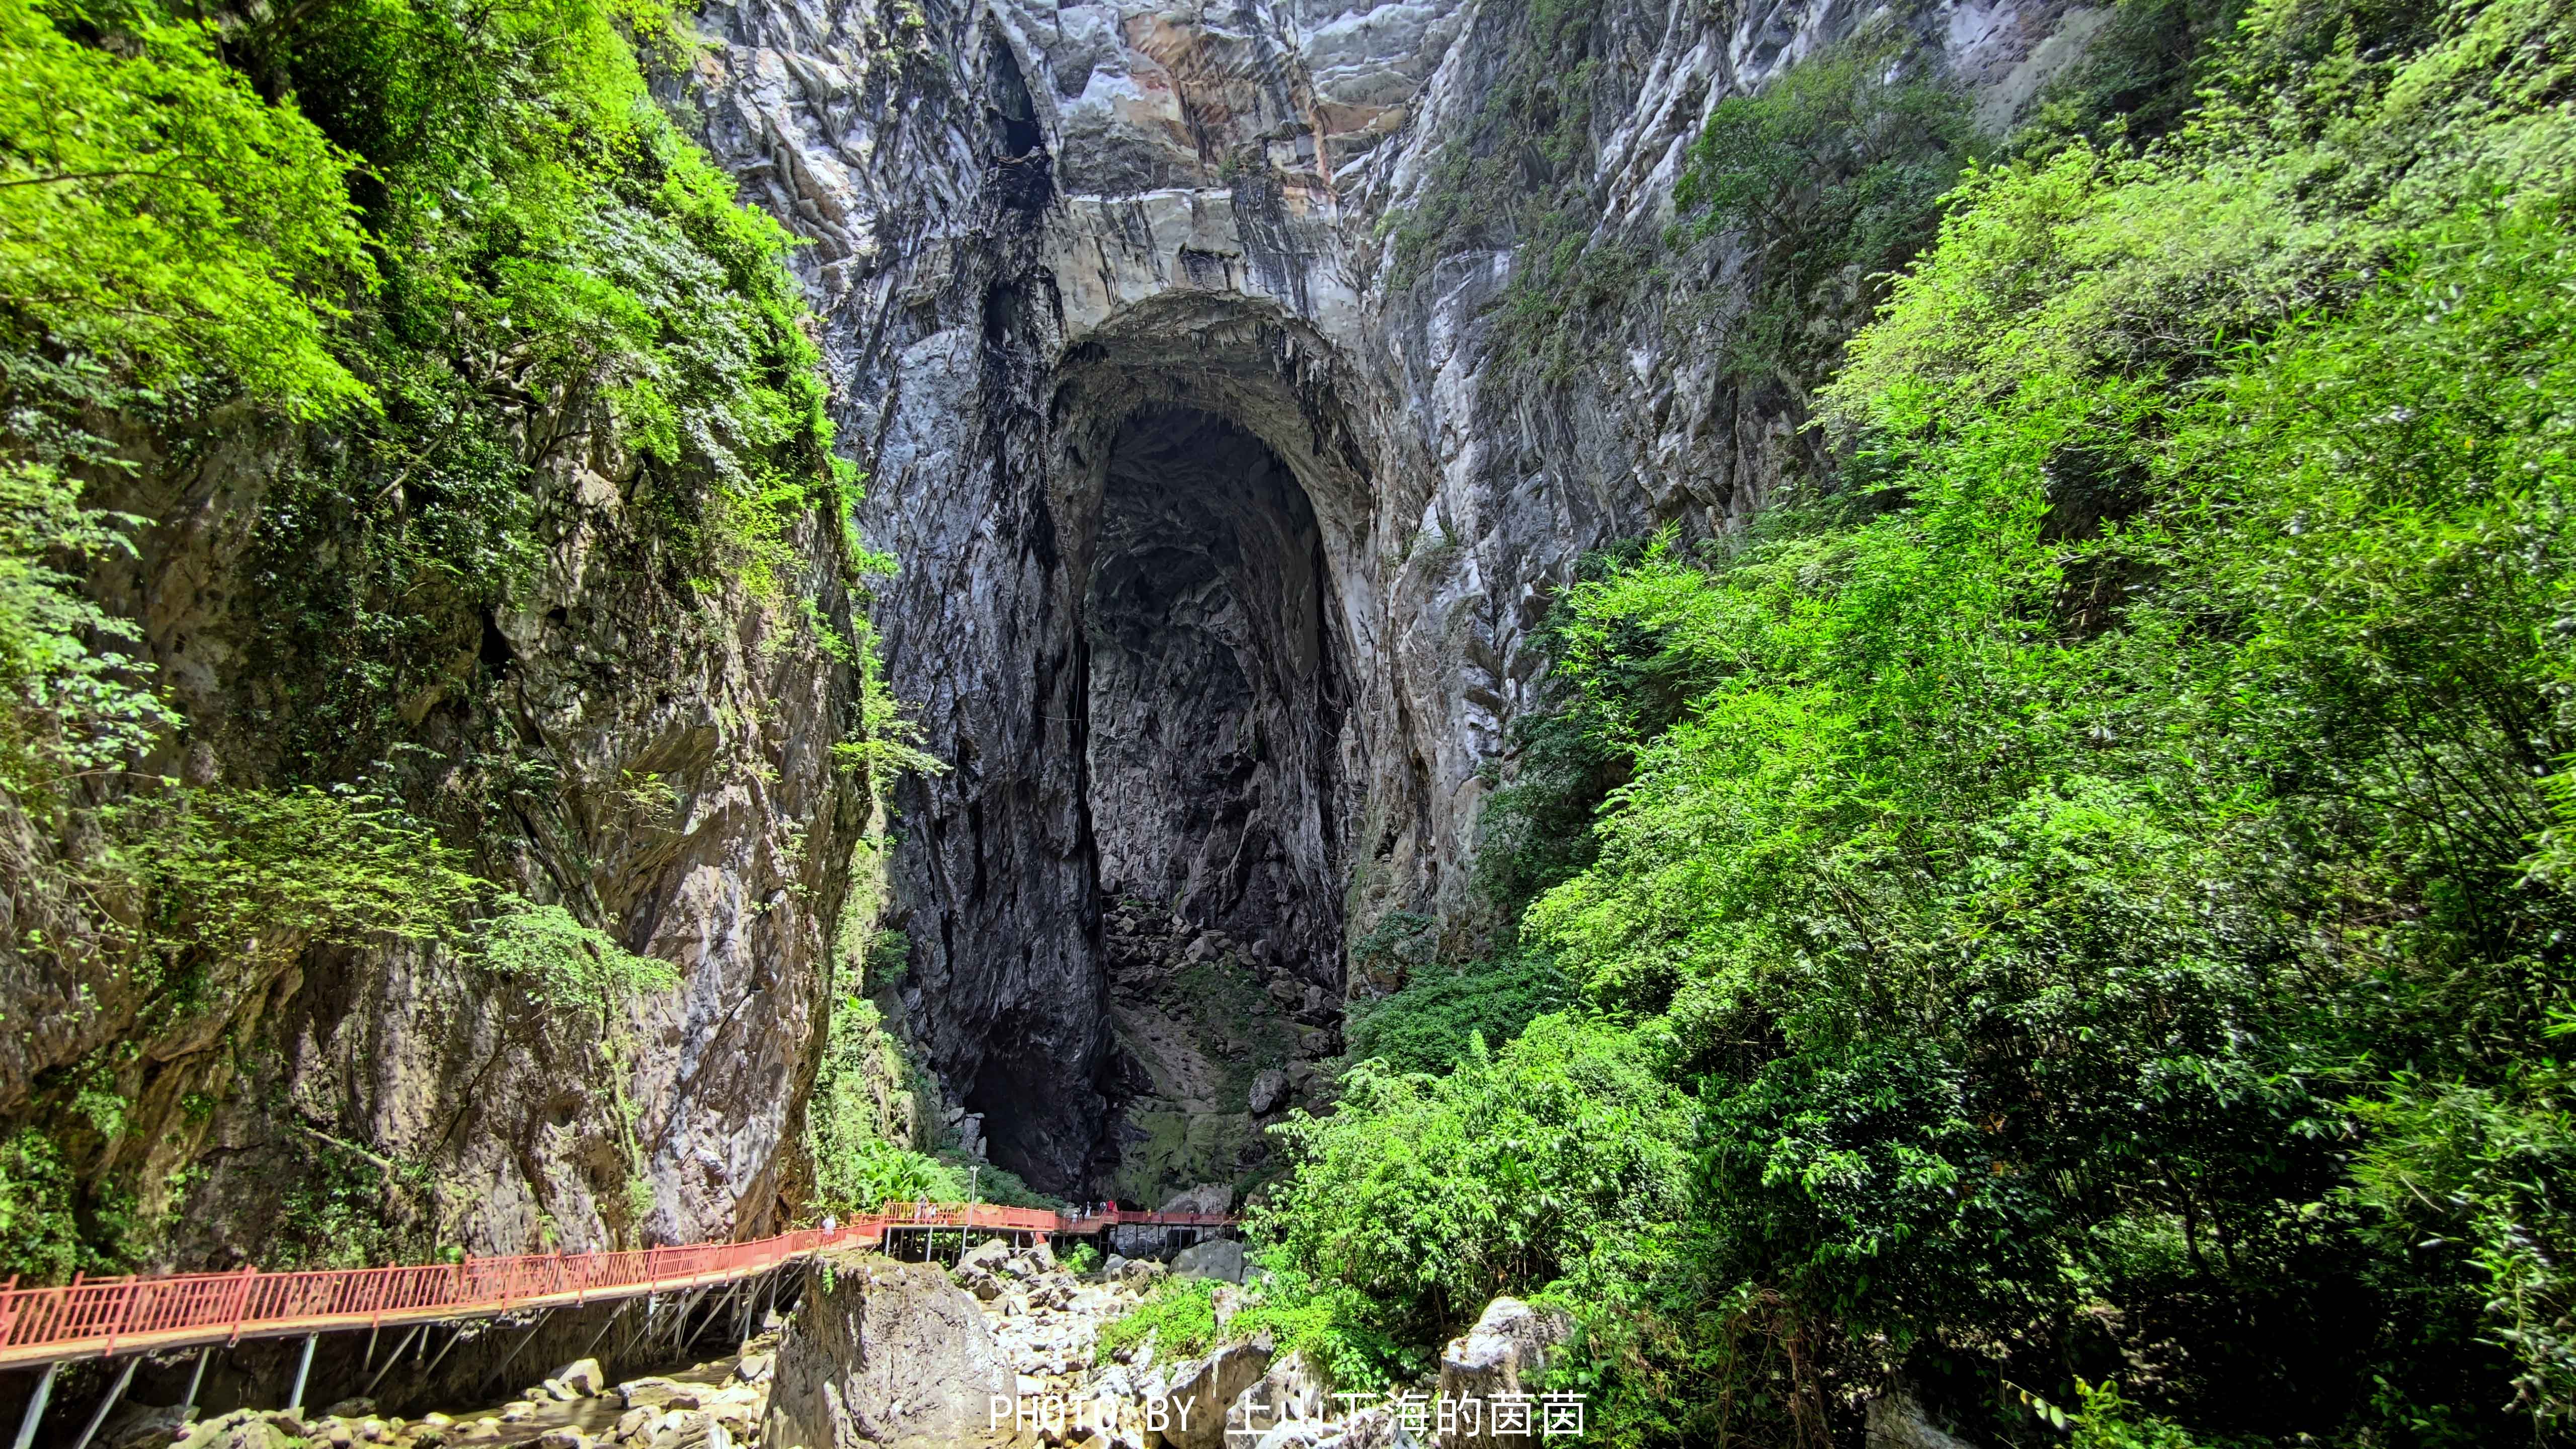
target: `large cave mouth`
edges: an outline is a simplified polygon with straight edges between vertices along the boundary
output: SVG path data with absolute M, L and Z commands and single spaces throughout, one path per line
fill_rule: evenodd
M 1104 918 L 1104 962 L 1116 1044 L 1104 1087 L 1111 1111 L 1090 1175 L 1104 1192 L 1148 1202 L 1200 1182 L 1242 1185 L 1260 1174 L 1267 1152 L 1260 1126 L 1304 1090 L 1317 1060 L 1337 1050 L 1342 996 L 1340 850 L 1334 826 L 1343 702 L 1330 581 L 1315 510 L 1295 475 L 1261 439 L 1226 418 L 1191 407 L 1149 407 L 1126 418 L 1109 450 L 1087 591 L 1087 796 Z

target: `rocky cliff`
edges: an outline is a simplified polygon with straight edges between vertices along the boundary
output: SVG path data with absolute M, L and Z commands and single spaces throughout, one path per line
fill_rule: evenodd
M 890 921 L 913 945 L 901 996 L 910 1031 L 999 1161 L 1049 1189 L 1149 1195 L 1170 1184 L 1239 1175 L 1261 1152 L 1248 1084 L 1336 1053 L 1340 1001 L 1393 986 L 1403 951 L 1350 955 L 1355 939 L 1477 931 L 1466 879 L 1480 803 L 1509 764 L 1507 733 L 1545 667 L 1531 634 L 1588 549 L 1662 528 L 1722 533 L 1820 462 L 1794 377 L 1750 381 L 1721 365 L 1718 340 L 1749 294 L 1751 253 L 1730 236 L 1666 238 L 1675 179 L 1710 110 L 1857 36 L 1898 67 L 1965 93 L 1988 132 L 2006 126 L 2103 13 L 2056 4 L 1621 1 L 1567 11 L 1517 0 L 1070 5 L 899 0 L 740 0 L 703 13 L 711 46 L 687 100 L 747 192 L 814 240 L 802 255 L 845 432 L 875 477 L 862 528 L 904 563 L 880 613 L 893 680 L 955 772 L 902 788 Z M 1569 301 L 1530 283 L 1545 245 L 1625 262 Z M 1857 268 L 1836 295 L 1866 310 Z
M 295 634 L 301 598 L 279 580 L 350 565 L 355 544 L 295 512 L 294 464 L 332 439 L 294 435 L 189 437 L 142 469 L 114 505 L 152 521 L 92 587 L 133 619 L 187 725 L 147 767 L 198 789 L 197 841 L 222 833 L 247 863 L 225 889 L 256 895 L 277 886 L 245 847 L 301 849 L 308 822 L 289 808 L 226 816 L 227 788 L 269 785 L 322 761 L 438 823 L 475 872 L 678 969 L 677 987 L 601 1003 L 548 999 L 439 945 L 333 941 L 290 930 L 205 969 L 156 956 L 149 929 L 172 902 L 127 884 L 102 916 L 68 910 L 59 893 L 94 887 L 111 839 L 51 839 L 12 805 L 10 902 L 23 945 L 1 987 L 13 1031 L 0 1039 L 0 1108 L 45 1123 L 84 1178 L 109 1184 L 104 1230 L 147 1228 L 128 1248 L 178 1264 L 587 1247 L 720 1238 L 768 1225 L 798 1161 L 792 1129 L 823 1013 L 826 935 L 865 802 L 828 753 L 843 731 L 852 682 L 814 643 L 816 624 L 736 589 L 713 595 L 675 577 L 635 461 L 583 443 L 586 417 L 533 417 L 540 560 L 519 607 L 493 614 L 425 596 L 405 655 L 430 660 L 390 738 L 329 721 L 331 706 L 378 684 Z M 813 589 L 838 598 L 832 540 L 807 534 Z M 18 1165 L 31 1220 L 49 1184 Z
M 1993 131 L 2074 55 L 2100 13 L 2055 3 L 1914 5 L 1418 0 L 1345 8 L 1299 0 L 1176 8 L 907 0 L 738 0 L 701 12 L 702 50 L 662 91 L 753 201 L 811 242 L 796 253 L 845 453 L 872 476 L 856 528 L 902 566 L 871 604 L 892 680 L 949 772 L 908 778 L 893 797 L 891 865 L 843 912 L 872 801 L 832 758 L 855 716 L 853 541 L 819 514 L 788 530 L 759 578 L 709 578 L 686 547 L 691 484 L 620 443 L 597 388 L 522 389 L 509 355 L 471 360 L 500 433 L 460 478 L 525 477 L 523 584 L 495 589 L 465 547 L 382 588 L 353 584 L 385 528 L 442 528 L 442 495 L 401 466 L 342 480 L 348 438 L 235 409 L 94 418 L 126 460 L 93 497 L 146 523 L 90 580 L 186 721 L 141 773 L 185 783 L 203 817 L 169 826 L 329 855 L 308 830 L 398 804 L 460 851 L 460 864 L 590 944 L 676 967 L 678 986 L 587 1001 L 545 998 L 440 942 L 331 931 L 316 911 L 222 959 L 147 950 L 169 902 L 108 890 L 119 839 L 84 826 L 104 787 L 10 810 L 0 1113 L 23 1137 L 6 1170 L 48 1203 L 83 1184 L 82 1231 L 160 1263 L 355 1258 L 721 1237 L 766 1227 L 801 1198 L 800 1129 L 842 944 L 907 945 L 873 985 L 945 1099 L 920 1117 L 1049 1191 L 1141 1199 L 1258 1171 L 1264 1123 L 1313 1094 L 1349 1000 L 1484 929 L 1467 882 L 1478 817 L 1546 667 L 1532 634 L 1588 549 L 1664 527 L 1716 535 L 1818 464 L 1796 376 L 1727 366 L 1719 339 L 1757 290 L 1761 257 L 1736 237 L 1672 228 L 1674 180 L 1711 109 L 1859 37 L 1885 65 L 1963 91 Z M 1868 303 L 1856 268 L 1823 284 L 1847 311 Z

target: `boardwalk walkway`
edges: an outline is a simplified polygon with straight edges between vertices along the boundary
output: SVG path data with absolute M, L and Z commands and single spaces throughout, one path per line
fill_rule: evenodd
M 254 1271 L 75 1280 L 71 1285 L 21 1288 L 13 1277 L 0 1292 L 0 1370 L 261 1338 L 481 1318 L 668 1292 L 696 1290 L 766 1273 L 829 1248 L 881 1246 L 891 1232 L 948 1228 L 1026 1235 L 1090 1234 L 1121 1225 L 1219 1228 L 1238 1220 L 1217 1214 L 1118 1212 L 1085 1216 L 984 1205 L 889 1203 L 883 1212 L 828 1229 L 804 1229 L 754 1241 L 665 1247 L 639 1251 L 484 1258 L 424 1265 L 277 1273 Z

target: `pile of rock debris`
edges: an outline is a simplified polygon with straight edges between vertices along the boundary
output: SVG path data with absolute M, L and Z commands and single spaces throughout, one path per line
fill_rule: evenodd
M 481 1414 L 426 1413 L 414 1419 L 380 1413 L 371 1399 L 345 1399 L 310 1417 L 292 1411 L 243 1409 L 195 1422 L 173 1410 L 153 1410 L 118 1423 L 101 1442 L 113 1449 L 363 1449 L 516 1449 L 752 1449 L 766 1408 L 778 1334 L 772 1331 L 750 1341 L 738 1357 L 694 1365 L 671 1376 L 651 1376 L 610 1384 L 597 1361 L 586 1358 L 565 1366 L 518 1397 Z

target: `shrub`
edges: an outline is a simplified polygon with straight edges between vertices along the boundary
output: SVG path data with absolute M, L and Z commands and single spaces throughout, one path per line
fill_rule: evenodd
M 1527 1292 L 1561 1280 L 1613 1294 L 1650 1264 L 1677 1216 L 1686 1178 L 1686 1114 L 1679 1094 L 1655 1077 L 1650 1045 L 1606 1022 L 1562 1015 L 1541 1017 L 1497 1054 L 1473 1038 L 1466 1059 L 1447 1077 L 1393 1074 L 1364 1063 L 1350 1070 L 1334 1115 L 1319 1120 L 1299 1111 L 1278 1128 L 1295 1160 L 1270 1207 L 1256 1213 L 1256 1230 L 1278 1243 L 1278 1267 L 1352 1289 L 1358 1326 L 1397 1342 L 1427 1345 L 1468 1322 L 1495 1293 Z
M 1118 1353 L 1152 1339 L 1157 1360 L 1176 1360 L 1204 1353 L 1215 1343 L 1217 1334 L 1214 1303 L 1215 1282 L 1201 1278 L 1166 1278 L 1156 1284 L 1134 1308 L 1102 1328 L 1096 1343 L 1095 1362 L 1107 1364 Z

